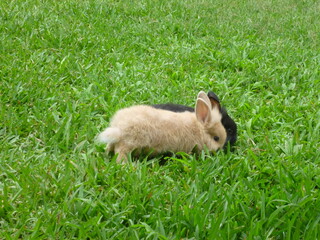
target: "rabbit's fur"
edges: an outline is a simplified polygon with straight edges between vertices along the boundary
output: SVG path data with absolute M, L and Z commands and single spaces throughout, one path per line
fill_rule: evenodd
M 205 93 L 201 91 L 198 95 L 195 112 L 174 112 L 161 109 L 157 109 L 151 106 L 143 105 L 134 106 L 119 110 L 112 118 L 109 128 L 105 129 L 99 136 L 100 141 L 108 143 L 107 151 L 114 151 L 117 155 L 117 163 L 125 163 L 127 160 L 127 155 L 134 150 L 142 151 L 146 150 L 151 151 L 156 154 L 169 151 L 176 152 L 182 151 L 188 153 L 195 148 L 200 151 L 206 148 L 211 151 L 215 151 L 223 147 L 225 143 L 227 134 L 225 129 L 221 122 L 222 116 L 219 103 L 216 101 L 211 101 Z

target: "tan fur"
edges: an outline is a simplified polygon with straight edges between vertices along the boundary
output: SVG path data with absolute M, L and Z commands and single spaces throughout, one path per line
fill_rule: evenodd
M 221 123 L 221 115 L 217 106 L 212 106 L 205 93 L 205 97 L 199 93 L 196 108 L 196 113 L 189 112 L 177 113 L 160 109 L 156 109 L 150 106 L 140 105 L 127 108 L 118 111 L 111 120 L 110 127 L 99 135 L 103 137 L 108 133 L 112 133 L 106 137 L 111 140 L 107 148 L 108 151 L 114 151 L 117 155 L 117 162 L 122 163 L 127 161 L 127 155 L 134 150 L 152 149 L 155 154 L 168 151 L 177 152 L 181 151 L 189 153 L 196 147 L 200 151 L 206 148 L 211 151 L 215 151 L 223 147 L 226 139 L 226 133 L 225 129 Z M 202 109 L 206 107 L 207 104 L 210 108 L 210 112 L 206 115 Z M 214 141 L 213 136 L 219 136 L 219 141 Z M 197 110 L 201 113 L 204 117 L 199 117 Z M 116 135 L 112 136 L 113 131 Z

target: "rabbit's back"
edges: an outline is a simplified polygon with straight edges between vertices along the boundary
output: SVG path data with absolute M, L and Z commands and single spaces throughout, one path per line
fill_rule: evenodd
M 111 122 L 110 127 L 115 127 L 121 130 L 121 141 L 125 142 L 135 148 L 151 148 L 157 152 L 168 151 L 181 151 L 190 152 L 194 147 L 196 145 L 202 144 L 203 140 L 202 138 L 204 129 L 197 120 L 195 114 L 190 112 L 176 113 L 166 110 L 156 109 L 150 106 L 142 105 L 134 106 L 120 110 L 115 114 Z

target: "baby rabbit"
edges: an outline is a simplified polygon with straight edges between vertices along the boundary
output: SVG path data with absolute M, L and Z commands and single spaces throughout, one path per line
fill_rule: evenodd
M 233 119 L 229 116 L 225 108 L 221 106 L 221 111 L 222 117 L 221 122 L 224 127 L 226 130 L 227 134 L 227 138 L 225 144 L 225 148 L 229 142 L 231 146 L 234 145 L 237 139 L 237 126 Z M 185 111 L 194 112 L 194 108 L 183 105 L 170 103 L 165 103 L 167 104 L 159 104 L 151 105 L 154 107 L 158 109 L 163 109 L 175 112 L 183 112 Z M 215 93 L 211 91 L 209 91 L 207 95 L 211 101 L 215 101 L 220 102 L 219 99 Z
M 100 141 L 108 144 L 107 151 L 113 151 L 118 155 L 116 161 L 119 163 L 126 163 L 128 154 L 134 150 L 142 151 L 146 150 L 151 151 L 156 154 L 163 153 L 168 151 L 177 152 L 181 151 L 189 153 L 195 148 L 200 151 L 206 148 L 211 151 L 215 151 L 223 147 L 226 141 L 227 134 L 225 129 L 221 122 L 222 116 L 219 102 L 214 99 L 209 99 L 205 92 L 201 91 L 197 97 L 195 112 L 186 111 L 182 112 L 175 112 L 162 109 L 157 109 L 151 106 L 143 105 L 134 106 L 119 110 L 113 117 L 111 121 L 110 126 L 101 133 L 98 138 Z

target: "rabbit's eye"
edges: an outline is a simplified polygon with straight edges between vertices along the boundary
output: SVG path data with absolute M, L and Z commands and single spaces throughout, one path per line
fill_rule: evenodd
M 217 136 L 212 137 L 214 138 L 214 140 L 218 142 L 220 138 Z

